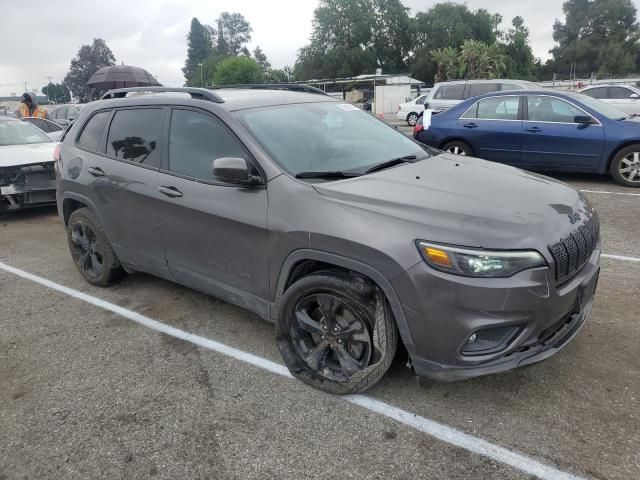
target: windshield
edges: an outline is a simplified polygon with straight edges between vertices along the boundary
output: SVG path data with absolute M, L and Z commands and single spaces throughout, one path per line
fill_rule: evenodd
M 419 145 L 401 133 L 354 106 L 349 104 L 328 102 L 300 104 L 245 110 L 236 112 L 237 117 L 253 134 L 258 141 L 283 168 L 293 175 L 303 172 L 322 172 L 333 171 L 363 173 L 372 166 L 394 159 L 413 156 L 417 159 L 425 158 L 430 155 Z
M 51 142 L 51 140 L 46 134 L 36 127 L 25 121 L 0 121 L 0 146 Z
M 569 95 L 581 102 L 586 106 L 609 119 L 614 120 L 620 120 L 628 117 L 628 114 L 607 103 L 583 94 L 575 93 Z

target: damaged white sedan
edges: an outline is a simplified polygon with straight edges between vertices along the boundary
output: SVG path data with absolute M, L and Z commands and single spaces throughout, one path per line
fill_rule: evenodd
M 0 117 L 0 213 L 23 208 L 55 204 L 55 192 L 56 186 L 53 155 L 56 144 L 41 130 L 29 123 L 15 118 L 7 117 Z

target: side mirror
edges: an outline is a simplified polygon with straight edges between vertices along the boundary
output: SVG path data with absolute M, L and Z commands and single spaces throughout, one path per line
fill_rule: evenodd
M 226 183 L 240 185 L 253 185 L 261 183 L 261 178 L 250 174 L 249 164 L 246 159 L 238 157 L 221 157 L 213 160 L 212 165 L 212 172 L 214 177 Z
M 574 118 L 574 123 L 581 124 L 590 124 L 594 123 L 594 119 L 590 116 L 588 115 L 576 115 Z
M 640 95 L 636 94 L 637 93 L 632 93 L 629 97 L 629 98 L 634 99 L 639 99 L 640 97 Z

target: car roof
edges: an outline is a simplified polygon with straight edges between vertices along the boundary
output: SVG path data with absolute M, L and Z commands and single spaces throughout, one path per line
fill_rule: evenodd
M 590 85 L 582 89 L 582 90 L 586 90 L 595 88 L 606 87 L 630 87 L 639 88 L 632 84 L 608 83 L 605 83 L 607 84 L 598 84 Z
M 434 87 L 437 86 L 455 84 L 480 83 L 501 83 L 524 84 L 532 84 L 536 82 L 526 80 L 512 79 L 478 79 L 476 80 L 457 80 L 442 82 L 438 82 L 434 84 Z
M 331 96 L 320 93 L 314 93 L 277 89 L 271 90 L 267 89 L 243 88 L 218 88 L 209 90 L 197 89 L 186 89 L 182 90 L 144 93 L 132 92 L 127 96 L 99 100 L 91 103 L 92 108 L 86 110 L 94 110 L 99 108 L 144 105 L 168 105 L 201 106 L 205 104 L 214 104 L 230 112 L 246 109 L 293 104 L 312 103 L 341 102 Z M 198 98 L 191 98 L 188 91 L 192 91 L 198 94 Z M 208 96 L 210 98 L 200 98 L 200 95 Z

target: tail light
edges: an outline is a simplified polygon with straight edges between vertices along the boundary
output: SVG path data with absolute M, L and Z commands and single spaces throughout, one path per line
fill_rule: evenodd
M 415 126 L 414 127 L 414 135 L 424 130 L 423 121 L 423 120 L 422 116 L 420 116 Z
M 54 149 L 53 158 L 56 163 L 60 161 L 61 157 L 61 143 L 58 143 Z

